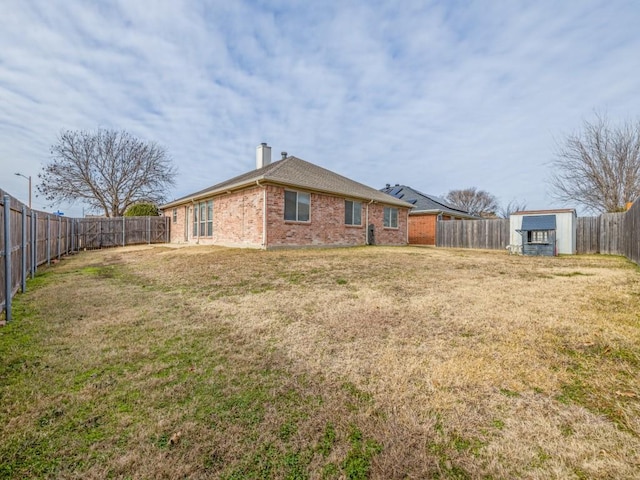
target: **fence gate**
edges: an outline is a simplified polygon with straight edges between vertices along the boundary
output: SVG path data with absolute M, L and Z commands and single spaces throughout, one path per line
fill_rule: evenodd
M 166 242 L 169 237 L 169 231 L 168 233 L 169 223 L 169 217 L 165 217 L 155 218 L 147 217 L 150 224 L 149 231 L 150 229 L 150 239 L 149 243 L 162 243 Z
M 101 223 L 98 221 L 86 222 L 88 221 L 80 221 L 78 224 L 78 232 L 79 236 L 78 241 L 78 245 L 80 249 L 89 249 L 100 248 L 101 227 Z
M 109 218 L 100 220 L 101 228 L 100 247 L 112 247 L 124 245 L 123 238 L 123 218 Z

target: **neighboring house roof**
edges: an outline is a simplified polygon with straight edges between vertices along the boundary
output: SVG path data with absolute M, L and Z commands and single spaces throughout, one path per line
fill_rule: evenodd
M 524 216 L 522 220 L 522 225 L 520 229 L 522 231 L 554 230 L 556 229 L 556 215 L 533 215 L 531 216 Z
M 436 214 L 445 214 L 461 218 L 474 219 L 480 218 L 456 207 L 448 203 L 444 199 L 431 195 L 425 194 L 405 185 L 398 185 L 392 186 L 388 184 L 381 191 L 406 201 L 414 205 L 414 209 L 409 214 L 429 213 Z
M 341 196 L 408 208 L 412 208 L 411 204 L 375 189 L 354 181 L 318 166 L 293 156 L 273 162 L 262 168 L 254 170 L 165 204 L 160 208 L 164 209 L 187 202 L 197 200 L 249 186 L 258 182 L 263 182 L 304 189 Z

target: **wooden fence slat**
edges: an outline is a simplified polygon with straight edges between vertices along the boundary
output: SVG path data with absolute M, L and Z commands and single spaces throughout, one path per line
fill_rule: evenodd
M 625 214 L 625 226 L 623 234 L 623 254 L 628 258 L 637 264 L 640 264 L 640 201 L 636 201 Z
M 437 222 L 436 233 L 436 246 L 451 248 L 499 249 L 503 249 L 508 245 L 509 233 L 509 219 L 488 219 L 486 220 L 445 220 Z
M 628 212 L 616 213 L 606 213 L 596 217 L 578 217 L 576 224 L 576 249 L 578 254 L 593 254 L 597 253 L 615 255 L 624 255 L 638 264 L 640 260 L 640 202 L 636 202 Z M 436 246 L 451 248 L 504 249 L 509 243 L 510 233 L 508 219 L 492 219 L 488 220 L 474 220 L 438 221 L 436 232 Z
M 29 209 L 23 204 L 0 189 L 0 314 L 6 311 L 9 321 L 11 299 L 20 289 L 24 289 L 27 275 L 34 276 L 37 266 L 50 262 L 52 258 L 57 258 L 74 251 L 122 245 L 165 243 L 168 237 L 169 217 L 84 218 L 80 219 L 59 216 Z M 4 231 L 10 232 L 8 237 Z
M 578 217 L 576 224 L 576 249 L 578 254 L 591 254 L 600 253 L 600 217 Z

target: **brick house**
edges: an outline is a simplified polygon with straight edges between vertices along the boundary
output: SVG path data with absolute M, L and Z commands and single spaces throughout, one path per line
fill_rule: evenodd
M 388 184 L 381 191 L 414 205 L 414 207 L 409 213 L 408 224 L 408 240 L 409 244 L 429 245 L 436 245 L 436 232 L 438 220 L 445 220 L 480 219 L 480 217 L 472 215 L 449 204 L 444 200 L 438 197 L 422 193 L 408 186 L 396 184 L 394 187 Z
M 390 245 L 406 245 L 408 238 L 408 212 L 412 206 L 404 201 L 285 153 L 282 159 L 271 163 L 271 148 L 263 143 L 257 149 L 256 169 L 231 179 L 165 204 L 161 207 L 163 215 L 171 217 L 170 242 L 175 243 L 194 243 L 241 247 L 265 248 L 323 246 L 350 246 L 371 244 Z

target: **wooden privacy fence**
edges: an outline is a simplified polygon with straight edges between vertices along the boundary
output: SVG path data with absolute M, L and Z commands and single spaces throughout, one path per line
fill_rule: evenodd
M 79 250 L 140 244 L 165 243 L 169 238 L 169 217 L 117 217 L 115 218 L 91 218 L 75 219 L 77 248 Z
M 80 250 L 148 243 L 164 243 L 168 241 L 170 224 L 169 217 L 69 218 L 32 210 L 0 189 L 0 314 L 4 312 L 6 322 L 11 320 L 11 300 L 19 290 L 25 291 L 27 278 L 34 276 L 39 265 L 51 263 L 52 259 Z
M 23 204 L 0 190 L 0 304 L 8 322 L 11 318 L 11 300 L 18 290 L 25 291 L 27 275 L 34 276 L 38 265 L 51 262 L 52 257 L 59 257 L 72 251 L 73 225 L 73 219 L 58 216 L 29 209 Z
M 438 221 L 436 227 L 436 246 L 440 247 L 459 248 L 490 249 L 504 249 L 509 244 L 510 232 L 508 219 L 489 219 L 485 220 L 446 220 Z
M 624 227 L 623 234 L 624 238 L 623 245 L 623 255 L 640 266 L 640 201 L 637 200 L 625 214 L 624 221 Z
M 576 253 L 581 254 L 599 254 L 623 255 L 640 266 L 640 200 L 636 200 L 628 211 L 619 213 L 606 213 L 596 217 L 578 217 L 576 221 Z M 504 249 L 510 242 L 510 228 L 508 219 L 437 221 L 436 246 L 441 247 L 490 249 Z
M 576 224 L 576 250 L 578 254 L 593 254 L 598 253 L 616 255 L 625 255 L 625 238 L 628 219 L 628 213 L 623 212 L 621 213 L 606 213 L 596 217 L 578 217 Z

